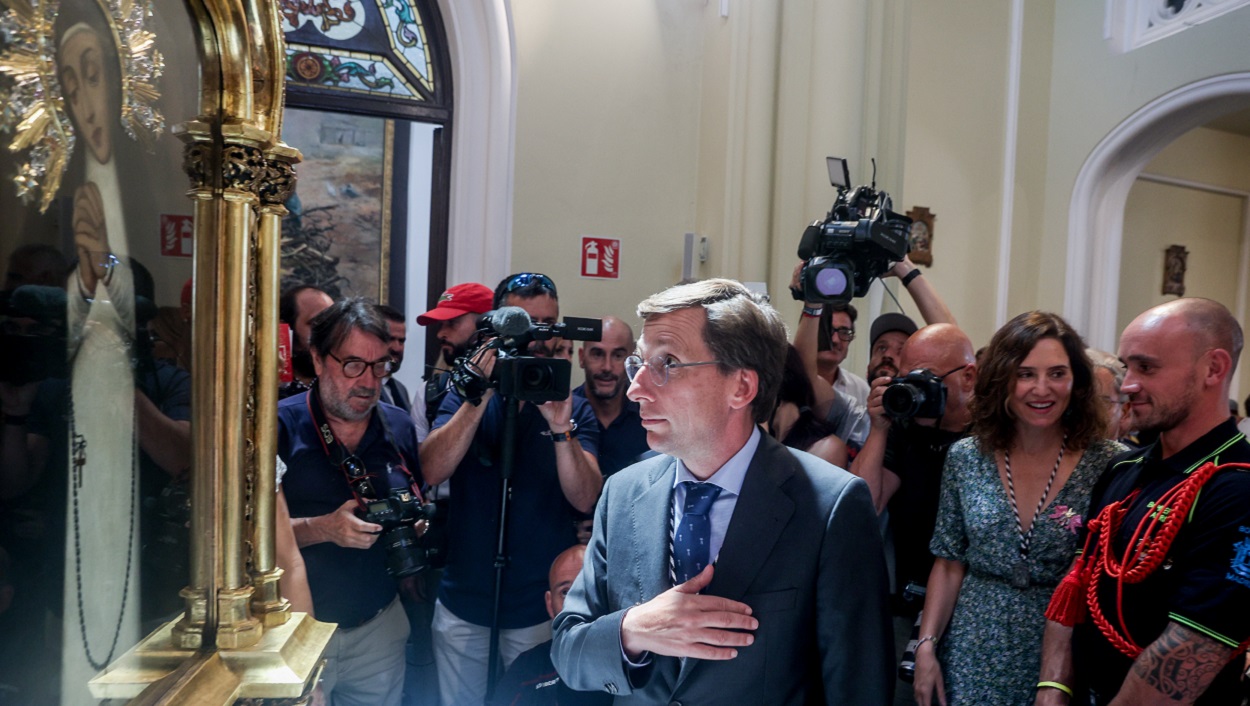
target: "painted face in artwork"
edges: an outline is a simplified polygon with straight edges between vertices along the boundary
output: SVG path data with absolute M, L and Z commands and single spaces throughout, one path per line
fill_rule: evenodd
M 106 79 L 105 58 L 101 38 L 97 32 L 80 25 L 62 43 L 59 58 L 61 86 L 67 106 L 78 131 L 78 136 L 86 145 L 91 155 L 100 163 L 107 163 L 112 157 L 111 130 L 110 88 Z

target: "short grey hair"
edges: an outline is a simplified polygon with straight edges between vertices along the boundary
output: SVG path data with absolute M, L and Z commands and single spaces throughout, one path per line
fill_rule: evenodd
M 1114 378 L 1116 393 L 1120 394 L 1126 374 L 1126 366 L 1114 355 L 1108 352 L 1092 348 L 1086 348 L 1086 354 L 1095 371 L 1100 368 L 1108 370 Z
M 648 297 L 637 306 L 637 313 L 644 321 L 680 310 L 700 307 L 707 313 L 703 333 L 705 342 L 719 364 L 718 368 L 723 375 L 738 370 L 752 370 L 758 375 L 758 391 L 751 405 L 755 423 L 763 423 L 771 417 L 781 384 L 788 344 L 788 333 L 780 315 L 767 301 L 767 297 L 754 293 L 739 282 L 728 279 L 710 279 L 675 286 Z
M 375 337 L 386 343 L 390 342 L 389 326 L 373 300 L 361 297 L 350 297 L 335 302 L 310 320 L 311 332 L 309 338 L 309 347 L 323 358 L 339 347 L 349 336 L 354 329 Z

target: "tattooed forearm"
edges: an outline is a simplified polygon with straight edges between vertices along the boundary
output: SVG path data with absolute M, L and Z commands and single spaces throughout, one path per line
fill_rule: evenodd
M 1204 692 L 1216 676 L 1228 662 L 1233 649 L 1173 621 L 1160 636 L 1144 650 L 1133 665 L 1133 673 L 1163 695 L 1175 701 L 1190 703 Z

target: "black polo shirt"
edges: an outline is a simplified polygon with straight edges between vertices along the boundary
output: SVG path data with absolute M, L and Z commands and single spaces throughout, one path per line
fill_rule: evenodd
M 925 587 L 934 562 L 929 546 L 936 522 L 944 463 L 951 445 L 968 435 L 965 431 L 954 432 L 908 423 L 902 425 L 895 423 L 890 427 L 882 466 L 900 477 L 900 486 L 887 504 L 894 538 L 896 584 L 894 594 L 899 598 L 909 581 Z M 914 615 L 919 606 L 906 610 L 896 599 L 895 612 Z
M 345 548 L 328 541 L 301 548 L 317 619 L 337 623 L 344 628 L 356 627 L 384 609 L 397 594 L 396 583 L 386 571 L 387 550 L 381 540 L 368 549 Z M 316 393 L 315 385 L 312 390 L 283 400 L 278 405 L 278 454 L 289 468 L 281 484 L 292 518 L 321 516 L 335 511 L 353 496 L 345 475 L 339 466 L 339 452 L 332 448 L 327 453 L 310 412 L 308 395 Z M 354 453 L 373 476 L 376 495 L 383 497 L 393 488 L 407 487 L 408 477 L 398 468 L 401 464 L 411 471 L 417 482 L 421 482 L 415 426 L 410 417 L 397 407 L 379 402 Z M 383 414 L 390 430 L 392 443 L 381 420 Z
M 624 397 L 621 411 L 608 427 L 600 429 L 598 448 L 598 458 L 602 474 L 605 478 L 639 461 L 643 455 L 650 451 L 646 438 L 646 431 L 641 425 L 640 409 L 638 403 Z M 584 383 L 572 391 L 573 395 L 582 399 L 587 399 Z
M 1124 620 L 1132 639 L 1144 649 L 1173 621 L 1233 648 L 1250 636 L 1250 509 L 1250 472 L 1231 468 L 1215 474 L 1201 490 L 1162 566 L 1139 584 L 1124 584 L 1122 601 Z M 1163 460 L 1158 442 L 1116 457 L 1093 491 L 1089 514 L 1091 519 L 1107 505 L 1140 490 L 1112 543 L 1114 553 L 1122 557 L 1126 545 L 1153 502 L 1205 463 L 1250 463 L 1250 446 L 1230 418 L 1181 451 Z M 1093 689 L 1107 701 L 1118 692 L 1133 662 L 1110 644 L 1090 619 L 1077 627 L 1074 636 L 1074 661 L 1079 685 Z M 1219 674 L 1197 705 L 1242 704 L 1239 688 L 1240 659 L 1235 659 Z M 1115 580 L 1102 577 L 1098 591 L 1104 614 L 1118 627 Z

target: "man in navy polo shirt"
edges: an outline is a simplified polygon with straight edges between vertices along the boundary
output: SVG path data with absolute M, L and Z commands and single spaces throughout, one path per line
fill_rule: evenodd
M 495 582 L 494 561 L 499 534 L 501 446 L 505 414 L 502 402 L 491 390 L 477 405 L 465 401 L 454 391 L 449 392 L 420 451 L 427 481 L 434 485 L 450 478 L 449 552 L 433 620 L 435 656 L 443 705 L 482 703 L 486 691 Z M 599 427 L 588 403 L 571 395 L 563 401 L 521 405 L 518 416 L 505 552 L 508 561 L 502 575 L 499 648 L 504 668 L 523 652 L 550 639 L 550 623 L 544 607 L 548 568 L 557 555 L 575 542 L 575 519 L 593 508 L 603 483 L 596 457 Z M 523 272 L 504 279 L 495 290 L 494 307 L 521 306 L 535 322 L 555 324 L 559 316 L 555 284 L 545 275 Z M 561 341 L 536 341 L 529 354 L 550 357 Z M 493 350 L 476 361 L 488 376 L 493 369 Z
M 415 489 L 421 482 L 415 427 L 409 415 L 396 407 L 378 402 L 381 385 L 392 367 L 387 323 L 370 301 L 354 297 L 331 305 L 311 321 L 310 349 L 317 376 L 310 390 L 280 402 L 278 453 L 289 469 L 281 482 L 295 537 L 302 552 L 317 619 L 339 624 L 327 649 L 322 688 L 333 704 L 398 705 L 402 695 L 409 624 L 398 599 L 396 582 L 387 572 L 388 550 L 378 539 L 382 526 L 361 520 L 357 513 L 363 499 L 387 497 L 393 489 Z
M 1224 306 L 1208 299 L 1184 298 L 1155 307 L 1138 316 L 1123 332 L 1118 353 L 1128 368 L 1121 390 L 1129 399 L 1134 429 L 1158 434 L 1157 442 L 1114 458 L 1092 493 L 1088 518 L 1097 517 L 1110 503 L 1119 503 L 1121 518 L 1099 529 L 1083 560 L 1095 568 L 1086 579 L 1097 587 L 1097 606 L 1107 620 L 1086 619 L 1073 627 L 1047 621 L 1037 703 L 1042 704 L 1090 703 L 1123 705 L 1184 704 L 1239 706 L 1242 702 L 1240 644 L 1250 637 L 1250 477 L 1250 472 L 1239 468 L 1221 470 L 1198 487 L 1204 464 L 1250 463 L 1250 446 L 1229 415 L 1226 400 L 1243 343 L 1241 326 Z M 1144 522 L 1158 522 L 1163 532 L 1180 523 L 1171 545 L 1137 532 Z M 1048 613 L 1071 622 L 1080 618 L 1069 602 L 1056 599 Z M 1197 499 L 1185 512 L 1168 492 L 1184 483 Z M 1122 584 L 1107 574 L 1103 540 L 1108 538 L 1113 565 L 1130 574 Z
M 600 468 L 605 478 L 637 461 L 650 450 L 647 444 L 645 430 L 641 424 L 638 403 L 627 399 L 625 393 L 629 383 L 625 373 L 624 360 L 634 352 L 635 342 L 632 329 L 619 318 L 607 316 L 602 319 L 603 324 L 601 340 L 585 342 L 578 353 L 578 361 L 585 374 L 585 383 L 573 390 L 573 395 L 586 401 L 593 410 L 601 429 L 598 453 Z

